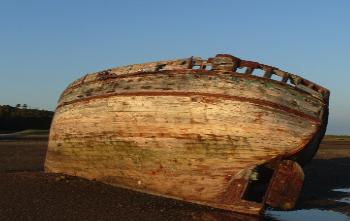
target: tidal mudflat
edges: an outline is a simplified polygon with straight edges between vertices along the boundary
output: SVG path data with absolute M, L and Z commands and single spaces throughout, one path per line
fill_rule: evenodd
M 286 212 L 280 211 L 268 210 L 265 217 L 250 217 L 174 200 L 158 197 L 114 187 L 94 181 L 58 174 L 48 174 L 43 172 L 45 155 L 47 146 L 47 133 L 34 131 L 25 133 L 13 135 L 0 135 L 0 220 L 207 220 L 284 220 L 288 221 L 293 220 L 350 220 L 350 137 L 342 136 L 328 136 L 323 140 L 318 153 L 312 162 L 305 167 L 306 181 L 296 210 Z

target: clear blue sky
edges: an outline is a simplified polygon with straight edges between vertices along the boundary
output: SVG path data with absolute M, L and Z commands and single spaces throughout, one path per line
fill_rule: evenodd
M 0 0 L 0 104 L 10 104 L 25 103 L 34 107 L 54 110 L 59 95 L 70 82 L 86 73 L 127 64 L 158 60 L 188 57 L 193 55 L 205 58 L 220 53 L 229 53 L 245 59 L 249 59 L 276 66 L 290 72 L 297 73 L 331 89 L 331 110 L 328 134 L 350 134 L 350 59 L 350 1 L 342 0 L 324 1 L 320 0 L 274 1 L 194 0 L 158 1 L 154 0 L 126 1 L 34 0 Z

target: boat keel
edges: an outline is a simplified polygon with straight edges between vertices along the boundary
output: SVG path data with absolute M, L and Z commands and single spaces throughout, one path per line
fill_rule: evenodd
M 223 197 L 220 205 L 214 205 L 216 207 L 241 213 L 248 213 L 254 215 L 259 215 L 263 213 L 266 206 L 270 206 L 277 209 L 288 210 L 294 208 L 298 199 L 304 180 L 304 174 L 302 169 L 297 162 L 289 160 L 280 161 L 258 166 L 254 168 L 244 171 L 239 178 L 233 178 L 229 187 Z

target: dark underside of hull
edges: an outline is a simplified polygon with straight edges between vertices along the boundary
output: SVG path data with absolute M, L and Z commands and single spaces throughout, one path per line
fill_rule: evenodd
M 325 110 L 322 123 L 321 124 L 319 130 L 315 135 L 303 149 L 293 156 L 292 155 L 291 160 L 293 160 L 297 162 L 302 166 L 304 166 L 311 161 L 317 152 L 319 148 L 321 142 L 326 132 L 328 121 L 328 117 L 329 111 L 328 106 Z

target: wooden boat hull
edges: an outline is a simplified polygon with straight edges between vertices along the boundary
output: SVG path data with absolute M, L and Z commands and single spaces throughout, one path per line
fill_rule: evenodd
M 87 75 L 70 85 L 61 96 L 52 124 L 45 167 L 47 171 L 63 173 L 94 179 L 114 185 L 145 192 L 240 212 L 258 214 L 263 210 L 265 203 L 274 206 L 289 208 L 294 205 L 302 184 L 303 176 L 302 170 L 295 162 L 287 159 L 296 160 L 299 155 L 317 135 L 321 137 L 326 118 L 327 102 L 307 92 L 286 84 L 268 79 L 215 68 L 215 59 L 212 63 L 213 70 L 187 68 L 188 63 L 195 63 L 194 59 L 169 62 L 162 66 L 163 70 L 154 70 L 158 63 L 145 64 L 139 72 L 140 67 L 121 68 L 110 71 Z M 263 184 L 265 190 L 258 200 L 247 195 L 250 184 L 254 184 L 254 176 L 263 176 L 269 176 Z M 289 201 L 281 193 L 287 186 L 293 195 L 293 200 Z M 276 183 L 287 178 L 296 182 L 282 188 Z M 311 148 L 317 148 L 314 143 Z

